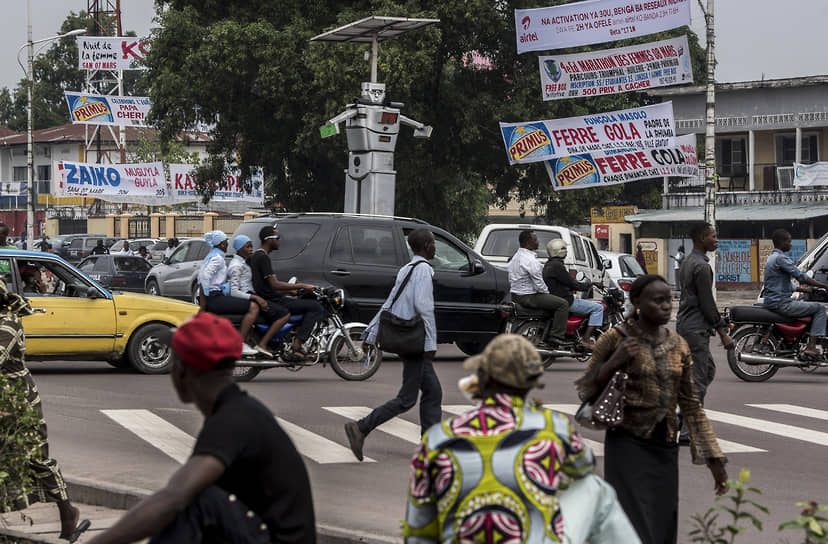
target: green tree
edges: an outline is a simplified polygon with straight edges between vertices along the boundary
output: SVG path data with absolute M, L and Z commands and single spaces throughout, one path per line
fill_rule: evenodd
M 514 8 L 535 7 L 525 0 L 447 2 L 434 0 L 384 0 L 345 2 L 334 0 L 284 0 L 278 3 L 256 0 L 241 3 L 193 0 L 158 1 L 160 28 L 152 35 L 153 47 L 148 57 L 152 117 L 164 141 L 171 141 L 181 130 L 198 122 L 214 124 L 209 161 L 200 168 L 200 179 L 219 179 L 225 166 L 240 167 L 243 173 L 258 165 L 265 169 L 266 188 L 277 207 L 290 210 L 342 210 L 347 149 L 344 136 L 322 140 L 317 129 L 355 99 L 361 82 L 369 80 L 368 45 L 309 42 L 311 36 L 370 15 L 440 18 L 440 23 L 380 44 L 378 80 L 387 83 L 388 99 L 405 103 L 403 114 L 435 127 L 429 140 L 413 139 L 410 129 L 402 128 L 396 151 L 396 213 L 419 217 L 462 235 L 477 232 L 490 202 L 505 199 L 516 191 L 521 197 L 535 199 L 550 222 L 582 223 L 595 203 L 619 198 L 622 187 L 553 192 L 542 164 L 509 167 L 497 122 L 557 118 L 632 107 L 643 102 L 637 92 L 578 101 L 566 100 L 545 103 L 541 100 L 537 54 L 516 55 Z M 484 56 L 489 64 L 481 67 L 466 62 L 472 51 Z M 640 42 L 690 31 L 685 28 Z

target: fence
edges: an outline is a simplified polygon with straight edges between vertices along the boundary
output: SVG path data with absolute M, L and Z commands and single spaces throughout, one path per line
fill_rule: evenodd
M 204 217 L 200 215 L 198 216 L 180 216 L 176 218 L 175 225 L 175 237 L 198 237 L 204 234 Z
M 130 239 L 150 237 L 150 218 L 147 216 L 138 216 L 128 218 L 128 238 Z
M 231 237 L 233 233 L 244 220 L 243 216 L 226 215 L 221 216 L 214 217 L 214 229 L 221 230 Z

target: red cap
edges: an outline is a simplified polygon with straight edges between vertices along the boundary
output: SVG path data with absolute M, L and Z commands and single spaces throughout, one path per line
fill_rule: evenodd
M 209 312 L 201 312 L 187 320 L 178 327 L 172 337 L 172 348 L 184 364 L 206 371 L 212 370 L 220 361 L 229 358 L 240 359 L 242 351 L 242 338 L 230 321 Z

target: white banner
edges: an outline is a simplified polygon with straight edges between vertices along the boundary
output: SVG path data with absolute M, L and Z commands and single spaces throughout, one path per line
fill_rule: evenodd
M 675 137 L 675 146 L 652 148 L 644 150 L 632 149 L 627 150 L 597 151 L 593 153 L 576 155 L 546 161 L 545 166 L 554 190 L 591 188 L 666 176 L 697 177 L 699 173 L 695 134 Z
M 515 10 L 517 53 L 557 49 L 615 41 L 664 31 L 691 23 L 690 0 L 589 0 L 550 7 Z
M 794 165 L 794 187 L 807 186 L 819 186 L 828 185 L 828 162 L 820 162 L 808 165 L 796 163 Z
M 499 123 L 510 164 L 531 163 L 580 154 L 623 149 L 642 149 L 675 146 L 675 134 L 672 102 L 666 102 L 655 105 L 578 117 L 520 123 Z
M 142 70 L 147 68 L 141 64 L 150 48 L 150 42 L 133 37 L 113 37 L 81 36 L 77 39 L 79 65 L 79 70 Z
M 236 172 L 226 175 L 221 186 L 212 183 L 217 188 L 210 201 L 243 201 L 260 204 L 263 202 L 263 173 L 260 168 L 251 178 L 251 192 L 246 192 L 239 184 L 240 175 Z M 170 189 L 172 197 L 175 203 L 200 201 L 202 197 L 196 191 L 196 179 L 193 172 L 195 167 L 185 164 L 170 164 Z
M 576 54 L 539 57 L 541 84 L 543 100 L 598 96 L 694 82 L 687 36 L 634 46 Z
M 131 126 L 146 126 L 145 119 L 150 109 L 151 105 L 149 98 L 145 97 L 140 97 L 101 95 L 71 92 L 66 91 L 65 96 L 70 112 L 72 124 L 116 125 Z
M 162 162 L 131 164 L 95 164 L 61 161 L 58 166 L 59 174 L 58 186 L 54 192 L 57 196 L 71 196 L 96 197 L 107 201 L 109 196 L 118 197 L 118 201 L 126 201 L 132 197 L 166 199 L 168 195 L 167 183 Z

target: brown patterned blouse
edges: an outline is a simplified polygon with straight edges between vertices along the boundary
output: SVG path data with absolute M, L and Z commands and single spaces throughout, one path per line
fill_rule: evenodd
M 623 325 L 629 336 L 637 339 L 640 349 L 638 357 L 629 362 L 625 369 L 629 377 L 626 386 L 624 416 L 620 427 L 641 438 L 675 442 L 679 428 L 676 410 L 678 406 L 687 422 L 690 434 L 692 459 L 695 464 L 704 464 L 708 459 L 719 458 L 726 462 L 726 458 L 720 449 L 711 425 L 705 414 L 697 397 L 693 377 L 691 352 L 685 340 L 675 332 L 665 328 L 666 338 L 662 341 L 643 333 L 634 319 L 628 319 Z M 611 329 L 599 338 L 584 376 L 575 382 L 581 400 L 593 398 L 600 390 L 596 380 L 600 368 L 612 355 L 623 336 L 615 329 Z M 666 424 L 667 436 L 654 436 L 654 430 L 663 419 Z

